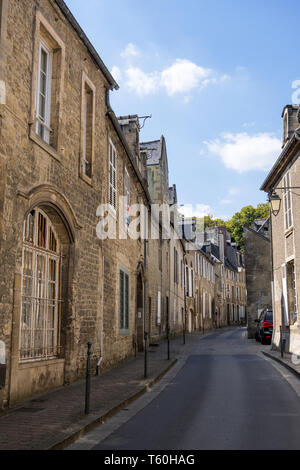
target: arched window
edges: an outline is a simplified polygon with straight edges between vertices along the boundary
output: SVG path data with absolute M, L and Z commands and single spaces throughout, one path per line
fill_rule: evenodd
M 39 359 L 53 358 L 57 356 L 59 352 L 60 340 L 59 336 L 60 326 L 61 282 L 61 267 L 60 244 L 51 221 L 43 211 L 38 208 L 29 213 L 24 223 L 23 236 L 22 281 L 22 297 L 20 331 L 20 359 L 23 361 Z

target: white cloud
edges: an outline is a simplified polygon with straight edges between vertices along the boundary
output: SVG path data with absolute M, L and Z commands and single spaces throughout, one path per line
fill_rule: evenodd
M 224 134 L 221 139 L 205 142 L 210 152 L 220 157 L 226 167 L 237 171 L 241 173 L 252 170 L 259 170 L 264 171 L 270 169 L 281 151 L 281 140 L 277 138 L 274 134 L 268 133 L 261 133 L 250 135 L 245 132 L 243 133 L 232 134 L 228 133 Z
M 138 68 L 132 67 L 126 70 L 127 81 L 126 84 L 128 88 L 135 92 L 140 96 L 149 94 L 154 93 L 158 90 L 160 83 L 159 75 L 155 72 L 153 73 L 147 74 Z
M 113 66 L 112 69 L 111 73 L 114 78 L 118 83 L 121 79 L 122 74 L 120 69 L 116 66 Z
M 125 49 L 121 52 L 120 56 L 124 59 L 129 59 L 134 57 L 138 57 L 140 54 L 140 52 L 138 48 L 132 43 L 128 43 Z
M 247 128 L 253 127 L 257 124 L 253 121 L 251 122 L 247 122 L 243 123 L 242 127 Z
M 229 189 L 228 193 L 231 197 L 232 196 L 236 195 L 240 193 L 240 189 L 236 188 L 237 187 L 233 187 Z
M 225 205 L 230 205 L 232 202 L 232 200 L 228 199 L 221 199 L 220 202 L 220 204 Z
M 186 218 L 197 217 L 201 218 L 212 213 L 212 209 L 209 205 L 201 204 L 186 204 L 181 207 L 179 207 L 179 212 L 185 216 Z
M 231 78 L 227 75 L 217 76 L 217 74 L 210 69 L 202 67 L 186 59 L 176 59 L 171 66 L 161 71 L 156 71 L 147 73 L 139 68 L 131 66 L 125 72 L 128 80 L 126 84 L 131 90 L 136 92 L 140 96 L 155 93 L 162 89 L 166 91 L 169 96 L 173 96 L 177 94 L 184 94 L 183 103 L 186 104 L 191 100 L 190 92 L 197 88 L 202 89 L 210 85 L 222 84 Z
M 193 89 L 199 87 L 205 80 L 212 75 L 212 70 L 201 67 L 190 61 L 185 59 L 177 59 L 170 67 L 166 69 L 161 72 L 161 79 L 162 85 L 166 90 L 169 96 L 171 96 L 177 93 L 184 93 L 188 92 Z

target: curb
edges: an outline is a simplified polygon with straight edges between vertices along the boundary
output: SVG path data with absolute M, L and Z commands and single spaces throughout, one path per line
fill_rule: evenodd
M 264 351 L 263 350 L 263 354 L 269 358 L 273 359 L 274 360 L 283 366 L 291 372 L 298 378 L 300 378 L 300 372 L 299 372 L 291 366 L 289 365 L 284 361 L 279 358 L 276 357 L 271 354 Z
M 87 423 L 75 431 L 71 432 L 69 436 L 60 441 L 45 450 L 62 450 L 69 445 L 73 444 L 76 441 L 92 430 L 96 427 L 102 424 L 109 418 L 113 416 L 123 408 L 127 406 L 144 394 L 168 373 L 173 366 L 179 361 L 176 358 L 170 365 L 157 376 L 149 382 L 144 385 L 142 389 L 132 395 L 128 398 L 111 409 L 101 416 L 94 417 Z

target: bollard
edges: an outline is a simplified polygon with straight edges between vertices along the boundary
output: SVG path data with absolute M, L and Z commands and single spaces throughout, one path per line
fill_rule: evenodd
M 147 378 L 148 374 L 148 366 L 147 343 L 148 334 L 145 330 L 144 335 L 145 344 L 144 351 L 144 378 Z
M 283 341 L 283 337 L 282 326 L 280 326 L 280 343 L 281 355 L 282 359 L 284 357 L 283 350 L 284 352 Z
M 90 363 L 91 349 L 92 343 L 90 342 L 88 342 L 87 358 L 86 377 L 86 384 L 85 403 L 85 413 L 86 415 L 90 413 L 90 392 L 91 374 Z

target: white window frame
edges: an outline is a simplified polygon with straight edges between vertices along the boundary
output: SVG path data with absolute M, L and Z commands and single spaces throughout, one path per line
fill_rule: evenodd
M 111 210 L 115 215 L 117 206 L 117 165 L 118 157 L 117 153 L 116 148 L 111 139 L 109 139 L 108 157 L 109 171 L 108 200 Z M 116 158 L 113 158 L 113 154 L 114 156 Z
M 37 76 L 37 82 L 36 105 L 36 134 L 43 140 L 48 144 L 50 143 L 50 136 L 51 130 L 50 126 L 51 120 L 51 98 L 52 76 L 52 72 L 53 52 L 51 48 L 40 38 L 39 45 L 38 65 Z M 40 102 L 41 90 L 41 61 L 42 51 L 44 51 L 47 55 L 46 87 L 45 106 L 45 117 L 39 115 Z M 41 137 L 39 130 L 41 125 L 43 130 L 43 134 Z

